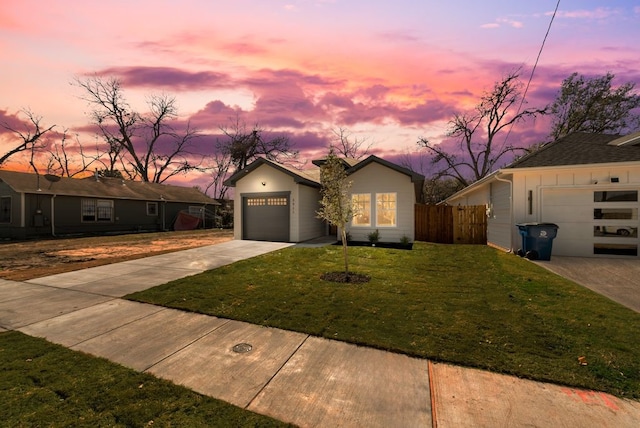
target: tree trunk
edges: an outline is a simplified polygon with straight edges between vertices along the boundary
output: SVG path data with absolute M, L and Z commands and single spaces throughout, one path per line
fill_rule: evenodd
M 343 249 L 344 262 L 345 266 L 345 274 L 348 278 L 349 274 L 348 263 L 347 239 L 346 229 L 342 228 L 341 228 L 341 237 Z

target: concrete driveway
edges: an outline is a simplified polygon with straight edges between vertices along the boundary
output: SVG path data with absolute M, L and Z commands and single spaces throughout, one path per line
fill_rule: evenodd
M 557 274 L 573 281 L 636 311 L 640 313 L 640 262 L 636 259 L 591 258 L 559 256 L 553 256 L 550 261 L 536 261 L 535 263 Z

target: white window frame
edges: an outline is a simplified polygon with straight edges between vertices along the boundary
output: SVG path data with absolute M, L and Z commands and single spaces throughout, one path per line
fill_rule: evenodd
M 376 227 L 380 227 L 391 228 L 397 227 L 398 201 L 396 192 L 386 192 L 382 193 L 376 193 Z M 388 217 L 392 219 L 392 223 L 380 223 L 380 217 L 381 213 L 387 213 L 392 214 Z M 385 206 L 391 204 L 389 203 L 393 203 L 393 207 Z M 391 196 L 393 197 L 386 200 L 385 201 L 385 197 L 388 197 Z
M 371 193 L 355 193 L 351 195 L 352 207 L 353 205 L 354 213 L 351 223 L 352 227 L 371 227 L 371 217 L 372 213 L 371 206 Z M 359 222 L 359 218 L 362 218 L 363 220 Z M 366 206 L 368 202 L 368 210 Z

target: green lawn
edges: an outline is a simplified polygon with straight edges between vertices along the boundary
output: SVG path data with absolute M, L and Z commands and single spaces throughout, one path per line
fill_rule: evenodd
M 604 391 L 625 397 L 640 398 L 640 315 L 597 294 L 549 272 L 526 260 L 488 247 L 416 243 L 412 251 L 359 247 L 349 248 L 351 266 L 355 272 L 371 275 L 371 282 L 363 284 L 343 284 L 321 281 L 321 273 L 342 269 L 340 247 L 308 248 L 290 248 L 247 260 L 130 295 L 130 299 L 301 332 L 426 358 L 496 371 L 533 379 Z M 586 365 L 579 364 L 578 357 L 585 357 Z
M 169 382 L 125 368 L 102 359 L 92 357 L 16 332 L 0 332 L 0 425 L 10 427 L 94 427 L 98 426 L 129 427 L 155 426 L 160 427 L 283 427 L 289 425 L 239 408 L 215 399 L 203 396 Z

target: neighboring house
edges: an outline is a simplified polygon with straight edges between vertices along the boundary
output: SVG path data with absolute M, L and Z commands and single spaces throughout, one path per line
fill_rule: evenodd
M 234 219 L 234 239 L 299 242 L 328 235 L 330 228 L 316 216 L 320 206 L 320 170 L 323 160 L 313 161 L 313 170 L 298 170 L 266 159 L 260 158 L 229 178 L 224 184 L 235 188 Z M 424 177 L 407 169 L 372 155 L 361 161 L 350 159 L 343 160 L 349 179 L 352 183 L 350 190 L 353 200 L 359 207 L 358 215 L 347 226 L 352 240 L 366 241 L 369 233 L 379 229 L 381 242 L 398 242 L 404 237 L 414 241 L 414 206 L 422 188 Z
M 559 226 L 557 237 L 553 240 L 553 255 L 597 257 L 607 256 L 638 257 L 638 245 L 640 174 L 640 132 L 626 136 L 580 133 L 575 133 L 551 143 L 480 180 L 455 194 L 444 201 L 451 205 L 486 205 L 488 217 L 487 237 L 490 244 L 513 251 L 521 247 L 522 238 L 515 224 L 520 223 L 539 222 L 554 223 Z
M 219 204 L 196 189 L 152 183 L 129 181 L 116 178 L 108 178 L 97 175 L 82 179 L 0 170 L 0 238 L 24 239 L 29 237 L 86 234 L 120 233 L 136 231 L 159 231 L 171 229 L 182 212 L 180 225 L 188 224 L 192 216 L 204 218 Z

